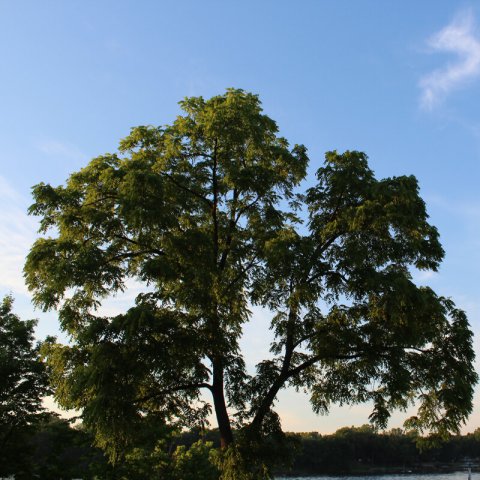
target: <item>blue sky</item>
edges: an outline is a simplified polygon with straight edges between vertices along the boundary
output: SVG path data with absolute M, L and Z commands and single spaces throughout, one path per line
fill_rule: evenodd
M 285 1 L 280 0 L 208 1 L 12 1 L 0 0 L 0 202 L 0 294 L 12 292 L 16 298 L 16 310 L 24 317 L 39 317 L 38 337 L 57 332 L 55 314 L 33 311 L 21 274 L 24 257 L 35 238 L 36 220 L 26 216 L 31 186 L 41 181 L 57 184 L 98 154 L 115 151 L 119 140 L 136 124 L 169 124 L 179 112 L 177 101 L 188 95 L 210 97 L 232 86 L 260 94 L 266 113 L 277 121 L 282 134 L 293 143 L 306 144 L 311 158 L 310 179 L 322 162 L 325 150 L 365 150 L 378 176 L 416 174 L 433 223 L 439 228 L 447 256 L 438 274 L 418 274 L 416 280 L 455 300 L 467 312 L 476 334 L 476 349 L 480 355 L 480 300 L 477 273 L 480 263 L 480 197 L 478 190 L 480 159 L 480 2 L 431 1 Z M 368 407 L 333 409 L 329 418 L 312 415 L 305 397 L 289 391 L 282 393 L 278 407 L 286 430 L 331 432 L 340 426 L 367 422 Z M 264 334 L 268 313 L 255 310 L 251 324 L 247 325 L 244 343 L 250 365 L 267 350 Z M 134 285 L 126 295 L 107 306 L 113 312 L 126 307 L 135 295 Z M 480 395 L 476 396 L 476 409 L 464 431 L 480 427 Z M 390 426 L 401 425 L 402 416 L 395 415 Z

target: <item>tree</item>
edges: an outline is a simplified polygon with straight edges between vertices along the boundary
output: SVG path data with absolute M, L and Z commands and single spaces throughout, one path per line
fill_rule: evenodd
M 40 231 L 45 234 L 52 228 L 52 237 L 37 239 L 27 259 L 25 274 L 36 304 L 45 309 L 58 308 L 62 328 L 72 336 L 69 347 L 53 343 L 44 351 L 51 366 L 57 401 L 66 407 L 83 409 L 83 420 L 96 430 L 98 443 L 118 451 L 135 421 L 147 412 L 161 412 L 167 422 L 176 421 L 189 426 L 203 422 L 211 407 L 200 392 L 210 392 L 227 464 L 240 465 L 235 459 L 258 452 L 251 475 L 265 470 L 269 442 L 283 442 L 280 421 L 273 409 L 277 393 L 288 385 L 309 390 L 314 410 L 324 414 L 332 402 L 345 403 L 373 402 L 372 422 L 384 427 L 392 408 L 405 408 L 417 398 L 420 413 L 408 421 L 409 427 L 445 434 L 457 430 L 472 409 L 472 393 L 477 377 L 473 369 L 472 337 L 465 314 L 448 299 L 436 295 L 430 288 L 418 287 L 412 282 L 411 268 L 436 270 L 444 254 L 435 228 L 431 226 L 414 176 L 376 179 L 363 152 L 327 153 L 324 165 L 317 170 L 317 184 L 301 194 L 298 187 L 305 178 L 308 159 L 305 146 L 289 147 L 273 120 L 262 113 L 258 96 L 232 89 L 211 99 L 188 98 L 179 103 L 184 112 L 170 127 L 136 127 L 120 144 L 119 154 L 101 155 L 68 179 L 66 186 L 36 185 L 33 190 L 35 201 L 29 212 L 41 216 Z M 272 357 L 259 364 L 255 375 L 248 375 L 238 343 L 244 323 L 250 319 L 249 304 L 263 305 L 272 311 Z M 114 317 L 99 316 L 95 311 L 104 297 L 124 291 L 130 278 L 148 286 L 128 311 Z
M 49 391 L 45 366 L 39 357 L 38 346 L 34 344 L 34 329 L 36 324 L 35 320 L 22 321 L 19 317 L 12 312 L 13 298 L 7 295 L 0 305 L 0 475 L 4 476 L 15 473 L 18 478 L 22 478 L 22 472 L 28 476 L 28 450 L 25 446 L 25 441 L 32 429 L 42 418 L 42 399 Z

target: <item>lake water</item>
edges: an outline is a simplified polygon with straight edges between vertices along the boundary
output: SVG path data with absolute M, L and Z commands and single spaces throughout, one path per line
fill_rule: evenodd
M 458 472 L 445 474 L 401 474 L 387 475 L 365 476 L 320 476 L 298 477 L 276 477 L 276 480 L 468 480 L 468 473 L 466 470 Z M 471 473 L 471 480 L 480 480 L 480 473 Z

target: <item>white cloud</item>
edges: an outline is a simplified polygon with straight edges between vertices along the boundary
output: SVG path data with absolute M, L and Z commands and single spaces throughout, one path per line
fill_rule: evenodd
M 476 32 L 474 17 L 472 11 L 466 11 L 459 15 L 448 25 L 431 37 L 428 44 L 434 52 L 454 53 L 458 56 L 458 60 L 441 69 L 435 70 L 420 79 L 421 97 L 421 104 L 423 108 L 431 109 L 450 93 L 454 89 L 463 85 L 468 81 L 480 76 L 480 39 Z
M 0 176 L 0 203 L 2 207 L 0 211 L 0 288 L 4 291 L 10 291 L 15 294 L 26 294 L 27 292 L 22 273 L 26 255 L 28 252 L 36 236 L 37 224 L 35 219 L 28 216 L 26 212 L 28 204 L 28 200 L 23 197 L 10 185 L 6 179 Z

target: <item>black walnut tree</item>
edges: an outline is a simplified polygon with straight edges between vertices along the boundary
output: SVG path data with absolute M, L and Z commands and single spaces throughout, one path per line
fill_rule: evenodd
M 332 403 L 349 404 L 372 401 L 371 421 L 384 428 L 391 411 L 418 402 L 418 414 L 407 421 L 408 427 L 444 435 L 456 431 L 471 411 L 473 390 L 477 377 L 473 367 L 472 335 L 465 315 L 450 300 L 436 295 L 430 288 L 417 286 L 412 282 L 411 268 L 436 271 L 444 255 L 435 227 L 431 226 L 414 176 L 376 179 L 363 152 L 328 153 L 316 176 L 316 184 L 301 194 L 300 185 L 305 178 L 308 159 L 305 146 L 292 146 L 278 134 L 277 124 L 262 112 L 258 96 L 234 89 L 208 100 L 196 96 L 179 102 L 184 114 L 165 127 L 137 126 L 120 144 L 119 153 L 99 156 L 57 188 L 41 183 L 33 188 L 35 201 L 29 212 L 41 217 L 40 232 L 52 235 L 36 240 L 27 259 L 25 274 L 36 304 L 45 309 L 57 309 L 62 327 L 72 338 L 68 346 L 52 343 L 45 350 L 58 400 L 63 407 L 82 409 L 84 422 L 96 430 L 98 444 L 113 450 L 127 440 L 135 420 L 152 413 L 187 426 L 203 422 L 212 404 L 225 450 L 246 439 L 262 452 L 262 442 L 282 431 L 273 407 L 279 390 L 288 386 L 309 390 L 314 411 L 325 414 Z M 252 304 L 269 308 L 272 313 L 272 356 L 258 364 L 254 376 L 248 373 L 238 344 Z M 105 297 L 122 292 L 131 278 L 147 286 L 126 313 L 111 317 L 101 316 L 95 311 Z

